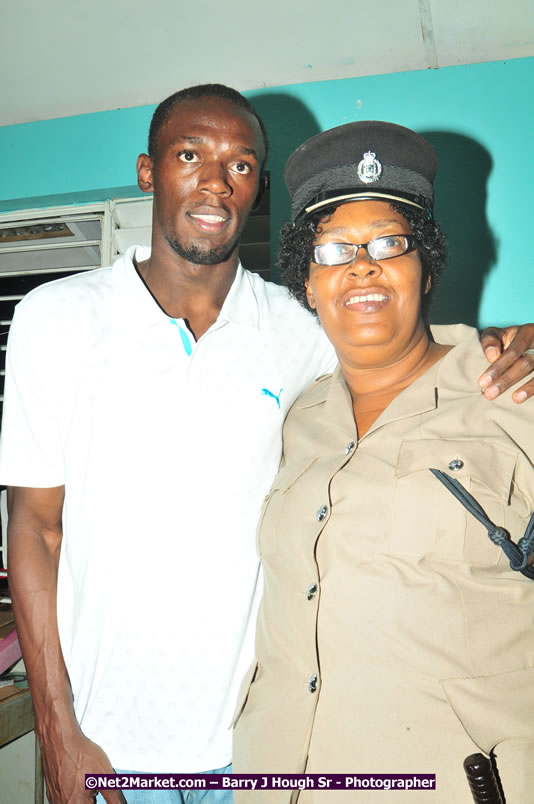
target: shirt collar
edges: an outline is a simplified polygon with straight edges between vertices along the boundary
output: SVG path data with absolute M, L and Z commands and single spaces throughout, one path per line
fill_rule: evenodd
M 237 269 L 235 278 L 223 304 L 217 322 L 228 321 L 240 325 L 259 329 L 259 309 L 257 296 L 254 291 L 252 277 L 239 263 Z
M 478 342 L 478 330 L 462 325 L 431 327 L 435 341 L 455 346 L 442 359 L 438 361 L 394 399 L 369 430 L 368 435 L 384 424 L 434 410 L 438 405 L 438 387 L 443 395 L 450 388 L 456 395 L 459 389 L 465 391 L 466 395 L 479 394 L 477 379 L 487 364 L 482 350 L 472 350 L 472 344 Z M 348 434 L 354 434 L 355 428 L 352 411 L 352 401 L 340 365 L 329 378 L 321 378 L 306 394 L 304 404 L 295 403 L 302 408 L 324 405 L 317 419 L 323 424 Z
M 355 436 L 355 425 L 352 410 L 352 402 L 349 390 L 345 380 L 339 363 L 333 373 L 320 378 L 306 391 L 302 400 L 296 399 L 295 408 L 305 409 L 322 406 L 317 418 L 321 425 L 328 426 L 351 436 Z
M 151 251 L 149 247 L 133 245 L 127 248 L 126 252 L 115 260 L 112 267 L 112 279 L 115 292 L 114 296 L 115 314 L 120 318 L 123 325 L 130 329 L 146 329 L 168 321 L 168 317 L 159 306 L 149 292 L 138 274 L 133 261 L 134 257 L 137 263 L 149 258 Z
M 158 305 L 144 284 L 135 267 L 133 259 L 138 263 L 149 258 L 151 251 L 149 247 L 141 246 L 130 246 L 123 255 L 116 259 L 112 266 L 115 297 L 116 312 L 125 324 L 133 329 L 144 329 L 168 322 L 169 318 Z M 214 326 L 227 322 L 258 328 L 259 324 L 259 314 L 258 301 L 254 292 L 250 276 L 239 263 L 235 277 Z
M 340 366 L 338 366 L 327 383 L 313 395 L 313 399 L 307 398 L 305 407 L 323 404 L 322 410 L 318 413 L 318 421 L 321 425 L 330 427 L 353 437 L 357 435 L 354 421 L 351 396 Z M 393 400 L 362 437 L 366 438 L 374 431 L 386 424 L 433 410 L 437 407 L 437 397 L 435 383 L 435 373 L 437 363 L 397 396 Z

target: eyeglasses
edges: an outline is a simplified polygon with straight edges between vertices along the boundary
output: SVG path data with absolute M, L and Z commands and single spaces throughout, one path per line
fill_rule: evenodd
M 314 262 L 321 265 L 332 266 L 347 264 L 355 260 L 359 249 L 364 248 L 372 260 L 380 261 L 400 256 L 416 248 L 416 240 L 414 235 L 406 235 L 389 235 L 376 238 L 362 244 L 338 243 L 324 243 L 314 247 Z

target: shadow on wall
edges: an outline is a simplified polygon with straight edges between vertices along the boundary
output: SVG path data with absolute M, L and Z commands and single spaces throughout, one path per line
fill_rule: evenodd
M 268 132 L 270 144 L 269 166 L 270 172 L 270 208 L 271 276 L 274 281 L 279 281 L 279 271 L 275 264 L 279 245 L 279 233 L 282 223 L 289 218 L 290 211 L 289 198 L 283 177 L 283 171 L 287 158 L 301 143 L 321 130 L 313 113 L 298 99 L 283 93 L 271 93 L 259 95 L 249 95 L 248 98 L 264 121 Z
M 432 323 L 464 323 L 477 326 L 482 291 L 485 281 L 496 261 L 496 242 L 486 218 L 487 184 L 493 163 L 489 152 L 476 141 L 463 135 L 436 131 L 422 131 L 423 136 L 433 145 L 438 154 L 439 166 L 435 187 L 435 216 L 448 238 L 449 262 L 433 300 L 429 318 Z
M 496 242 L 486 218 L 487 184 L 493 163 L 490 154 L 480 143 L 464 135 L 439 131 L 420 131 L 436 149 L 439 159 L 439 168 L 436 183 L 436 198 L 435 215 L 447 236 L 449 252 L 449 263 L 435 296 L 430 313 L 430 321 L 434 323 L 464 323 L 477 326 L 481 295 L 485 280 L 496 261 Z M 279 281 L 279 272 L 276 264 L 280 227 L 289 217 L 289 199 L 282 172 L 287 158 L 302 142 L 321 131 L 318 121 L 308 107 L 298 99 L 283 92 L 247 96 L 265 122 L 270 140 L 270 206 L 271 276 L 274 281 Z

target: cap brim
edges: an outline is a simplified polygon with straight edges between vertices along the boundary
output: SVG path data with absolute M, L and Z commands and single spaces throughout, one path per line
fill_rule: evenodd
M 431 217 L 433 212 L 428 205 L 424 205 L 412 199 L 404 196 L 378 192 L 360 191 L 337 195 L 333 195 L 314 202 L 307 206 L 295 216 L 295 221 L 300 220 L 309 214 L 321 208 L 335 204 L 338 205 L 358 200 L 381 200 L 394 201 L 417 208 L 425 212 Z

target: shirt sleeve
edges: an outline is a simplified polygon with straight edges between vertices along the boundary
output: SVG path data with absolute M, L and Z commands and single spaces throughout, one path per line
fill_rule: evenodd
M 47 296 L 27 297 L 17 306 L 8 337 L 2 430 L 0 442 L 0 484 L 38 488 L 46 488 L 64 485 L 63 453 L 59 428 L 59 408 L 58 401 L 61 397 L 60 377 L 68 372 L 57 372 L 57 339 L 54 335 L 54 319 L 53 310 L 46 306 Z

